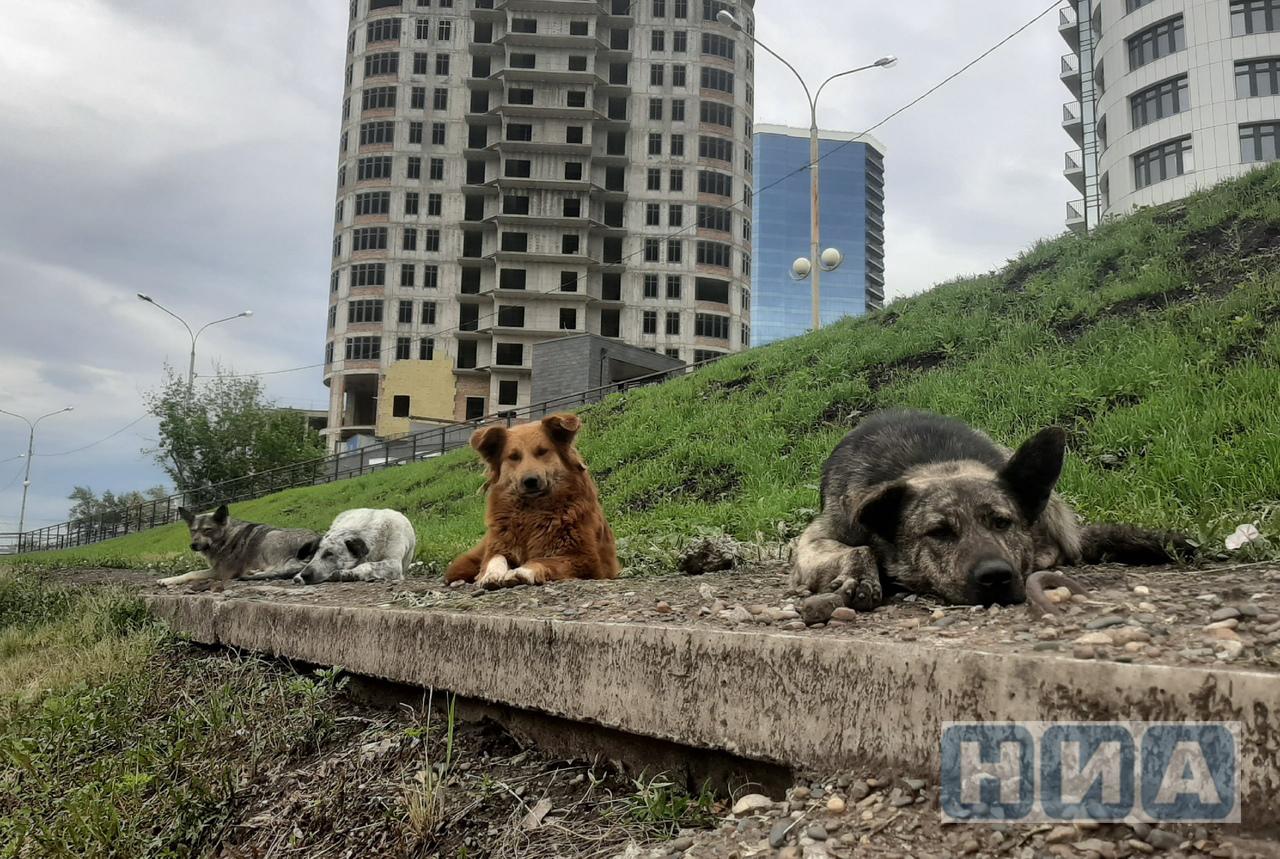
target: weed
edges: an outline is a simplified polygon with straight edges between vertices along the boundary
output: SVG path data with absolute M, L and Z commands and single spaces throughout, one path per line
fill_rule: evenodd
M 646 780 L 643 775 L 633 782 L 635 792 L 626 799 L 626 806 L 629 814 L 633 819 L 654 829 L 659 837 L 672 838 L 681 828 L 706 827 L 713 823 L 715 796 L 706 784 L 695 797 L 661 775 Z
M 410 829 L 422 840 L 429 840 L 446 821 L 448 787 L 452 774 L 454 741 L 456 724 L 455 717 L 456 696 L 449 696 L 446 711 L 446 721 L 443 739 L 444 745 L 443 758 L 434 760 L 431 748 L 431 724 L 433 711 L 433 690 L 429 693 L 424 726 L 419 734 L 423 740 L 423 766 L 414 776 L 414 783 L 405 788 L 404 797 Z

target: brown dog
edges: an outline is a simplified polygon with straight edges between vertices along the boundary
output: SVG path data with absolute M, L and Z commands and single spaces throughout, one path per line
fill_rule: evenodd
M 470 443 L 488 463 L 487 486 L 486 535 L 476 547 L 454 560 L 445 573 L 446 581 L 475 581 L 485 589 L 576 578 L 611 579 L 620 574 L 614 535 L 605 520 L 594 482 L 573 443 L 582 421 L 574 414 L 558 414 L 509 429 L 498 425 L 475 431 Z

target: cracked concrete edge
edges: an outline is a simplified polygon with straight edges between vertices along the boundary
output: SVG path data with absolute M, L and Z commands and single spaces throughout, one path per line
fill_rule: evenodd
M 1280 817 L 1280 677 L 1260 672 L 1087 661 L 1052 656 L 1005 654 L 769 632 L 540 619 L 370 607 L 335 607 L 239 598 L 161 595 L 148 598 L 152 611 L 195 640 L 344 668 L 350 672 L 436 689 L 637 734 L 808 769 L 882 765 L 937 779 L 941 728 L 945 721 L 1058 720 L 1239 721 L 1242 734 L 1242 815 L 1247 828 L 1271 828 Z

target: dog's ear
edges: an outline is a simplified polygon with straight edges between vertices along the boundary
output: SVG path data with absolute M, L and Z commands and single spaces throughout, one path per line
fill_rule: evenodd
M 492 465 L 499 461 L 506 443 L 508 433 L 504 426 L 491 426 L 477 430 L 470 439 L 471 446 L 487 461 Z
M 221 504 L 216 510 L 213 515 L 213 518 L 216 524 L 220 525 L 224 525 L 227 521 L 229 517 L 229 510 L 227 504 Z
M 1058 427 L 1047 427 L 1020 446 L 998 475 L 1000 482 L 1015 500 L 1027 523 L 1034 523 L 1043 512 L 1061 473 L 1065 454 L 1066 436 L 1065 431 Z
M 361 560 L 369 554 L 369 548 L 363 539 L 357 536 L 348 538 L 345 541 L 346 548 L 357 560 Z
M 195 516 L 186 508 L 181 506 L 178 509 L 179 516 L 189 527 L 194 521 Z
M 314 537 L 299 547 L 296 553 L 296 559 L 300 561 L 308 561 L 313 558 L 318 548 L 321 537 Z
M 541 422 L 545 432 L 556 443 L 563 446 L 567 446 L 571 444 L 581 428 L 581 420 L 577 415 L 570 413 L 560 413 L 544 417 Z
M 904 482 L 899 481 L 880 485 L 863 498 L 855 513 L 855 521 L 870 532 L 891 543 L 896 539 L 900 526 L 903 510 L 911 494 L 911 488 Z

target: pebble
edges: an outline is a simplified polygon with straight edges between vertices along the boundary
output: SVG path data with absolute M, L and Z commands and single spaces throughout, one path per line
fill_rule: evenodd
M 804 630 L 807 627 L 804 621 L 798 619 L 784 623 L 781 628 L 785 630 L 792 631 Z
M 1135 838 L 1126 840 L 1124 843 L 1137 852 L 1145 854 L 1152 854 L 1156 851 L 1152 845 Z
M 769 838 L 769 845 L 774 848 L 780 848 L 787 843 L 793 823 L 789 818 L 776 821 L 770 831 Z
M 1207 638 L 1219 640 L 1240 641 L 1239 635 L 1233 628 L 1227 627 L 1217 627 L 1211 629 L 1207 628 Z
M 820 823 L 814 823 L 807 828 L 805 833 L 808 837 L 817 841 L 824 841 L 828 839 L 829 835 L 825 827 Z
M 935 609 L 931 614 L 931 619 L 936 620 L 940 620 L 946 616 L 946 612 L 941 609 Z
M 665 601 L 658 601 L 655 607 L 655 610 L 660 613 L 669 613 L 672 611 L 672 607 Z
M 846 808 L 846 801 L 839 796 L 833 795 L 827 800 L 826 807 L 829 812 L 838 814 L 844 812 Z
M 1089 632 L 1073 640 L 1073 644 L 1078 645 L 1104 645 L 1109 646 L 1114 644 L 1115 640 L 1111 633 L 1101 632 Z
M 1244 648 L 1244 644 L 1239 641 L 1228 640 L 1221 643 L 1219 648 L 1218 656 L 1225 661 L 1232 661 L 1240 656 L 1243 652 Z
M 1261 614 L 1261 608 L 1255 604 L 1251 603 L 1243 603 L 1236 607 L 1242 617 L 1251 618 L 1258 618 Z
M 849 798 L 855 802 L 859 802 L 867 797 L 871 792 L 871 787 L 864 781 L 853 781 L 849 787 Z
M 1269 633 L 1262 639 L 1265 644 L 1275 644 L 1280 643 L 1280 629 L 1278 629 Z
M 1149 587 L 1142 585 L 1138 585 L 1133 588 L 1133 593 L 1140 595 L 1147 595 L 1151 593 Z
M 1125 645 L 1132 643 L 1145 642 L 1151 641 L 1151 634 L 1144 629 L 1136 627 L 1126 627 L 1111 633 L 1116 644 Z
M 1215 605 L 1220 605 L 1222 601 L 1221 597 L 1219 595 L 1211 593 L 1197 595 L 1196 599 L 1200 601 Z
M 844 606 L 840 606 L 833 611 L 830 617 L 831 620 L 842 621 L 853 621 L 857 619 L 859 613 L 855 610 Z
M 747 794 L 736 801 L 732 808 L 731 813 L 736 816 L 747 814 L 773 806 L 773 801 L 768 797 L 761 794 Z
M 1055 826 L 1045 837 L 1045 844 L 1056 844 L 1074 840 L 1076 837 L 1076 831 L 1074 827 L 1070 826 Z
M 1072 651 L 1073 658 L 1084 660 L 1093 659 L 1096 654 L 1095 649 L 1090 645 L 1074 645 Z
M 1144 839 L 1149 835 L 1152 830 L 1151 825 L 1142 820 L 1128 820 L 1126 822 L 1134 833 L 1140 839 Z
M 1107 615 L 1094 619 L 1086 624 L 1086 629 L 1095 630 L 1122 625 L 1127 621 L 1123 616 L 1115 615 Z
M 1149 845 L 1158 849 L 1167 850 L 1171 850 L 1176 848 L 1181 844 L 1183 839 L 1179 835 L 1162 830 L 1157 829 L 1150 832 L 1146 840 Z
M 1209 619 L 1212 622 L 1220 621 L 1237 618 L 1241 617 L 1241 611 L 1237 608 L 1229 606 L 1225 606 L 1214 611 L 1210 614 Z
M 1157 606 L 1149 602 L 1140 602 L 1137 607 L 1140 612 L 1153 613 L 1157 611 Z
M 800 618 L 807 624 L 812 625 L 825 622 L 830 619 L 835 609 L 841 606 L 842 599 L 839 594 L 825 593 L 811 596 L 803 600 L 799 608 Z
M 686 836 L 670 842 L 667 846 L 670 851 L 674 853 L 682 853 L 692 847 L 694 843 L 694 838 Z
M 792 789 L 791 794 L 791 798 L 797 800 L 804 800 L 809 798 L 811 794 L 809 787 L 799 786 Z
M 741 606 L 736 606 L 731 609 L 720 611 L 719 616 L 724 620 L 735 623 L 744 623 L 752 621 L 752 616 L 746 609 Z
M 1044 594 L 1050 603 L 1061 603 L 1069 601 L 1072 597 L 1072 593 L 1068 587 L 1061 587 L 1046 590 Z

